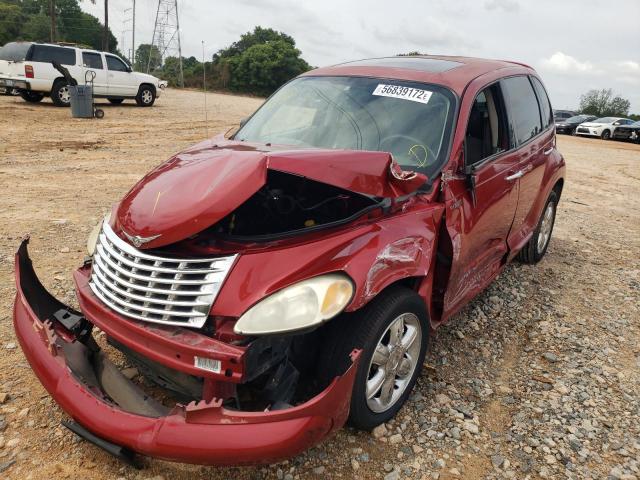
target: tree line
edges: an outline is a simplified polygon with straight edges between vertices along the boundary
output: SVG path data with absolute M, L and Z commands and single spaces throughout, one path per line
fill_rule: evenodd
M 301 57 L 301 52 L 296 46 L 295 40 L 287 34 L 268 28 L 257 26 L 254 30 L 241 35 L 239 40 L 215 53 L 209 61 L 201 62 L 193 56 L 183 58 L 184 87 L 203 88 L 203 73 L 206 73 L 207 88 L 223 90 L 267 96 L 291 78 L 311 69 L 310 65 Z M 162 64 L 157 47 L 142 43 L 136 50 L 134 70 L 146 72 L 149 66 L 149 72 L 166 80 L 173 86 L 179 85 L 179 59 L 175 57 L 167 57 Z
M 52 29 L 56 41 L 74 43 L 102 51 L 104 30 L 103 26 L 97 18 L 81 10 L 78 0 L 57 0 L 53 3 L 48 0 L 0 0 L 0 45 L 13 41 L 24 41 L 47 42 L 51 41 Z M 107 29 L 109 50 L 114 53 L 119 53 L 117 49 L 117 40 L 111 31 Z M 51 9 L 53 5 L 54 10 L 52 23 Z
M 640 115 L 634 114 L 629 114 L 630 106 L 630 101 L 618 95 L 614 95 L 612 89 L 592 89 L 580 97 L 580 113 L 592 115 L 599 117 L 627 117 L 636 120 L 640 120 Z

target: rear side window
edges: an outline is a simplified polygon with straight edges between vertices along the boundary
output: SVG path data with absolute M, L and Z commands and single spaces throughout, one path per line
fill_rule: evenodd
M 542 122 L 542 128 L 544 129 L 549 126 L 553 122 L 553 118 L 551 106 L 549 99 L 543 86 L 541 82 L 535 77 L 530 77 L 536 93 L 539 102 Z
M 516 145 L 521 145 L 541 132 L 542 129 L 541 118 L 537 99 L 532 86 L 527 76 L 519 76 L 501 80 L 503 90 L 508 107 L 510 124 L 513 139 Z
M 126 64 L 121 60 L 119 58 L 108 55 L 106 55 L 106 58 L 108 70 L 115 71 L 127 72 L 128 68 Z
M 51 63 L 52 61 L 56 61 L 62 65 L 76 65 L 76 54 L 74 49 L 61 47 L 42 45 L 35 45 L 32 51 L 30 60 L 34 62 L 40 62 Z
M 83 52 L 82 55 L 83 61 L 83 65 L 88 68 L 103 69 L 103 64 L 101 55 L 97 53 L 87 52 Z
M 0 48 L 0 60 L 11 61 L 17 62 L 20 61 L 24 61 L 29 50 L 32 44 L 25 42 L 10 42 Z
M 507 125 L 503 100 L 499 86 L 496 84 L 486 88 L 477 95 L 471 110 L 465 138 L 465 162 L 467 166 L 474 165 L 489 157 L 508 149 L 509 145 Z

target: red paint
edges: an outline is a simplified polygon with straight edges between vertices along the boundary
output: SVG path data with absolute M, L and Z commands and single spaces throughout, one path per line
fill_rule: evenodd
M 565 177 L 564 159 L 555 148 L 553 125 L 524 146 L 502 154 L 476 172 L 473 194 L 463 170 L 465 133 L 473 100 L 482 89 L 501 78 L 516 75 L 536 75 L 532 68 L 511 62 L 443 57 L 464 64 L 440 74 L 399 68 L 338 66 L 315 70 L 304 75 L 361 75 L 441 84 L 458 95 L 459 102 L 449 159 L 443 169 L 446 179 L 433 178 L 430 192 L 417 191 L 426 179 L 399 171 L 387 152 L 298 150 L 228 141 L 220 137 L 201 143 L 177 155 L 139 181 L 116 208 L 111 220 L 117 230 L 144 237 L 162 234 L 143 248 L 170 246 L 172 251 L 192 255 L 240 254 L 210 312 L 219 328 L 214 338 L 190 329 L 156 326 L 123 318 L 103 305 L 87 287 L 89 268 L 80 268 L 75 274 L 79 303 L 85 316 L 109 335 L 135 351 L 174 369 L 206 378 L 205 398 L 211 401 L 180 407 L 163 419 L 151 419 L 132 415 L 107 405 L 77 383 L 64 368 L 64 360 L 52 345 L 52 333 L 35 317 L 19 286 L 13 317 L 20 342 L 33 369 L 58 403 L 80 423 L 100 436 L 145 454 L 187 462 L 220 464 L 266 462 L 295 454 L 314 444 L 341 425 L 347 417 L 355 366 L 319 395 L 299 406 L 275 412 L 228 412 L 215 398 L 243 381 L 245 347 L 234 345 L 233 321 L 266 296 L 295 282 L 329 272 L 344 272 L 354 281 L 355 293 L 347 311 L 356 311 L 394 282 L 409 279 L 426 303 L 433 329 L 450 318 L 489 284 L 531 237 L 551 189 Z M 190 238 L 230 213 L 264 185 L 270 169 L 301 176 L 360 193 L 394 200 L 388 212 L 371 212 L 348 225 L 265 243 L 236 243 L 214 240 L 205 245 Z M 196 370 L 192 361 L 196 355 L 219 359 L 228 376 Z M 527 173 L 516 182 L 505 182 L 505 177 L 520 169 Z M 437 250 L 450 257 L 451 264 L 438 262 Z M 58 325 L 55 331 L 70 339 Z

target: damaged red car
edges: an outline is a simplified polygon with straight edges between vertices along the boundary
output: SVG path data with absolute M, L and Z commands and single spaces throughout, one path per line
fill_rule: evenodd
M 87 260 L 74 274 L 80 311 L 63 304 L 44 290 L 31 265 L 25 239 L 16 255 L 15 331 L 25 355 L 38 378 L 72 420 L 66 423 L 73 431 L 130 463 L 139 454 L 175 461 L 217 465 L 267 463 L 298 454 L 349 422 L 354 428 L 369 429 L 392 418 L 405 402 L 420 374 L 430 334 L 485 288 L 515 256 L 525 263 L 537 263 L 547 251 L 565 175 L 565 162 L 556 148 L 552 109 L 542 82 L 531 67 L 511 62 L 454 57 L 425 56 L 369 59 L 313 70 L 285 84 L 231 135 L 209 139 L 172 157 L 138 182 L 89 237 Z M 109 358 L 104 342 L 93 337 L 95 328 L 139 370 L 145 382 L 129 381 Z

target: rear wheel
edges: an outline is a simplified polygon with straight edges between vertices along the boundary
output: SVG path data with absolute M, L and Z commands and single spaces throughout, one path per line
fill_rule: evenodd
M 363 349 L 361 355 L 352 391 L 349 419 L 350 425 L 358 429 L 369 430 L 395 416 L 410 394 L 420 373 L 428 343 L 429 322 L 424 302 L 414 291 L 403 287 L 392 287 L 381 294 L 358 312 L 334 320 L 319 359 L 318 374 L 325 384 L 335 377 L 343 374 L 348 365 L 349 353 L 355 348 Z
M 528 243 L 522 249 L 518 255 L 519 260 L 528 264 L 534 264 L 540 261 L 545 254 L 551 237 L 555 220 L 558 198 L 558 193 L 554 190 L 550 194 L 537 227 Z
M 62 107 L 66 107 L 70 106 L 70 94 L 68 84 L 63 80 L 57 80 L 54 84 L 51 93 L 51 98 L 53 103 L 57 106 Z
M 32 103 L 37 103 L 41 101 L 44 97 L 45 96 L 41 93 L 29 91 L 24 91 L 20 93 L 21 98 L 26 101 Z
M 608 130 L 604 130 L 601 135 L 601 138 L 604 140 L 609 140 L 611 136 L 611 132 Z
M 139 90 L 138 94 L 136 97 L 136 102 L 139 106 L 148 107 L 152 106 L 155 102 L 156 94 L 155 90 L 152 86 L 148 85 L 142 85 Z
M 112 104 L 118 105 L 119 104 L 123 103 L 124 99 L 120 98 L 108 98 L 108 101 Z

